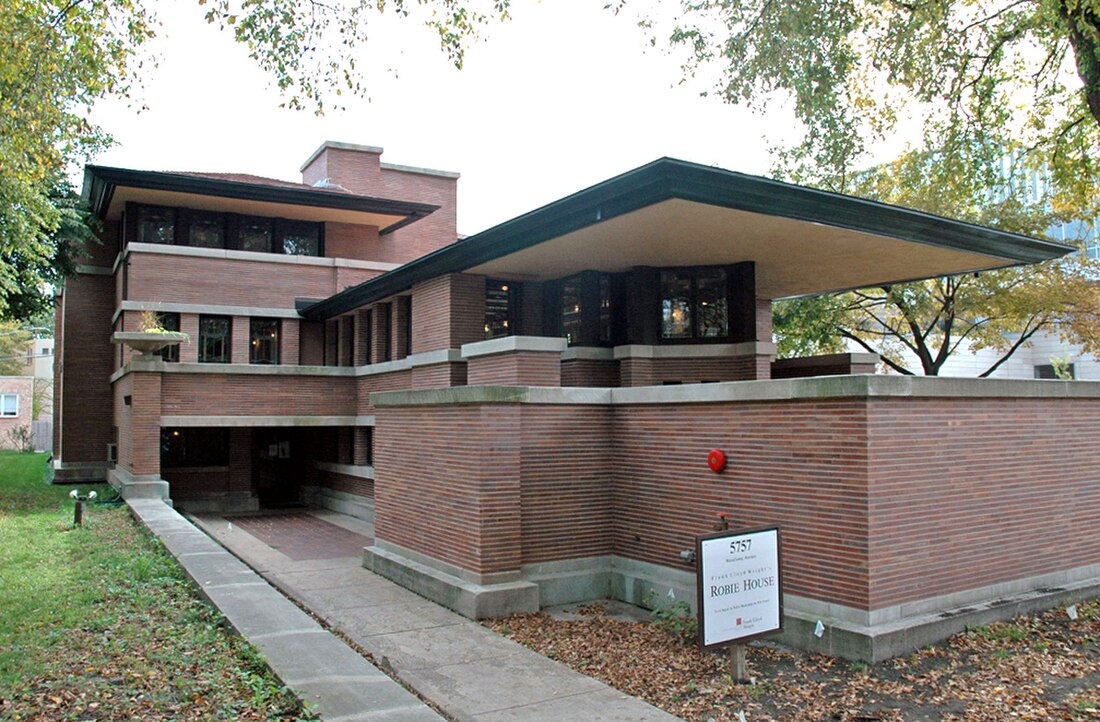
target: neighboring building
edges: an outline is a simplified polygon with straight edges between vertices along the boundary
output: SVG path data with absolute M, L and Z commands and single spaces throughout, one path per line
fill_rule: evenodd
M 0 448 L 21 450 L 29 443 L 32 418 L 34 378 L 27 376 L 0 376 Z
M 52 380 L 53 374 L 54 357 L 53 352 L 55 342 L 53 338 L 34 337 L 26 350 L 26 361 L 24 367 L 23 375 L 32 376 L 39 379 Z
M 58 313 L 57 478 L 110 480 L 126 496 L 167 496 L 184 509 L 238 511 L 305 501 L 375 519 L 375 545 L 366 551 L 367 566 L 474 618 L 608 596 L 639 603 L 651 589 L 689 595 L 695 579 L 679 554 L 724 511 L 739 525 L 780 524 L 784 531 L 786 637 L 796 644 L 876 660 L 970 623 L 1064 597 L 1057 591 L 1100 584 L 1100 499 L 1093 429 L 1100 420 L 1100 393 L 1092 385 L 892 378 L 871 375 L 876 357 L 862 353 L 775 362 L 771 328 L 771 299 L 1039 261 L 1067 253 L 1067 247 L 879 204 L 669 159 L 655 161 L 456 243 L 456 175 L 383 164 L 377 148 L 325 142 L 302 167 L 304 185 L 237 175 L 160 173 L 88 167 L 84 192 L 105 224 L 104 243 L 64 290 Z M 112 332 L 134 331 L 146 310 L 191 339 L 152 358 L 105 342 Z M 731 465 L 719 475 L 704 461 L 711 448 L 725 448 Z M 830 629 L 820 641 L 810 633 L 818 618 Z M 964 605 L 968 610 L 939 619 L 940 611 Z

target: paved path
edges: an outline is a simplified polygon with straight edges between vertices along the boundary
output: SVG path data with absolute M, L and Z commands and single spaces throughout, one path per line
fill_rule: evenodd
M 332 513 L 312 512 L 312 521 L 304 515 L 287 515 L 282 521 L 262 522 L 203 515 L 195 522 L 272 583 L 357 644 L 409 686 L 456 720 L 496 721 L 500 720 L 673 721 L 677 718 L 532 651 L 362 568 L 360 556 L 335 556 L 322 540 L 342 538 L 329 527 L 333 525 L 362 536 L 364 544 L 369 544 L 374 529 L 359 520 Z
M 327 631 L 244 564 L 160 500 L 130 500 L 128 504 L 136 515 L 179 561 L 204 594 L 240 633 L 259 648 L 276 674 L 329 722 L 391 721 L 398 722 L 440 722 L 441 717 L 414 695 L 369 663 L 346 643 Z

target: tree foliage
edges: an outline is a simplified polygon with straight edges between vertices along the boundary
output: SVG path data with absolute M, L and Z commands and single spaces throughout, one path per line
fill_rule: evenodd
M 74 267 L 57 238 L 72 238 L 79 210 L 70 193 L 59 185 L 66 173 L 112 143 L 109 134 L 89 121 L 93 105 L 105 97 L 133 98 L 140 85 L 141 71 L 152 63 L 147 47 L 160 29 L 155 13 L 156 0 L 0 0 L 0 314 L 24 319 L 42 304 L 32 296 Z M 196 8 L 211 22 L 231 31 L 234 39 L 248 46 L 252 58 L 269 73 L 290 107 L 324 110 L 328 97 L 366 92 L 356 55 L 366 41 L 372 13 L 387 11 L 421 21 L 437 32 L 443 52 L 460 67 L 465 47 L 490 20 L 507 17 L 509 0 L 279 0 L 199 0 Z
M 788 0 L 683 0 L 684 19 L 672 33 L 672 43 L 689 48 L 688 70 L 715 65 L 721 70 L 718 91 L 726 101 L 760 106 L 785 96 L 806 131 L 802 141 L 785 155 L 789 170 L 844 184 L 863 161 L 869 145 L 902 132 L 915 148 L 935 149 L 946 162 L 959 154 L 970 164 L 979 148 L 996 156 L 1007 143 L 1027 150 L 1029 168 L 1050 168 L 1057 186 L 1084 194 L 1095 191 L 1100 136 L 1100 0 Z
M 364 92 L 364 77 L 358 62 L 359 51 L 369 40 L 372 17 L 386 10 L 421 23 L 437 34 L 441 49 L 456 67 L 462 67 L 466 47 L 491 22 L 508 18 L 510 0 L 252 0 L 198 0 L 206 9 L 205 20 L 231 31 L 234 39 L 248 47 L 252 59 L 271 76 L 291 107 L 323 111 L 328 98 L 345 94 L 360 95 Z
M 803 128 L 799 141 L 775 149 L 776 173 L 792 180 L 1026 234 L 1040 235 L 1064 221 L 1097 218 L 1100 198 L 1100 0 L 788 0 L 683 0 L 684 15 L 670 40 L 688 49 L 688 72 L 718 68 L 717 92 L 725 101 L 759 107 L 784 99 Z M 1092 351 L 1098 348 L 1096 269 L 1079 255 L 1046 264 L 776 304 L 776 329 L 782 354 L 839 351 L 845 340 L 883 353 L 885 362 L 897 371 L 936 374 L 953 352 L 989 348 L 1000 352 L 987 375 L 1039 331 L 1051 331 Z M 865 170 L 876 150 L 902 139 L 900 158 Z M 903 360 L 903 349 L 919 359 L 920 369 L 909 368 Z

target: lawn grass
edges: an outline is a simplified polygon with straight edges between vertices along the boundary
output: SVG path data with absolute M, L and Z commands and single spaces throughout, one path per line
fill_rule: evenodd
M 86 505 L 83 527 L 72 528 L 73 502 L 67 496 L 72 487 L 45 484 L 46 455 L 0 452 L 0 719 L 23 720 L 255 720 L 308 718 L 297 698 L 283 687 L 253 648 L 226 628 L 218 614 L 198 597 L 190 582 L 162 545 L 134 522 L 125 506 Z M 108 487 L 95 487 L 101 499 L 115 495 Z

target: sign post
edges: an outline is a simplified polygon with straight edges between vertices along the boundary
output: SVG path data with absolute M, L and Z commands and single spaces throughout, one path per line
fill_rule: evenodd
M 738 682 L 747 681 L 744 642 L 782 630 L 782 612 L 780 538 L 778 526 L 754 529 L 721 531 L 696 537 L 697 585 L 699 620 L 699 646 L 705 650 L 733 644 L 734 676 Z

